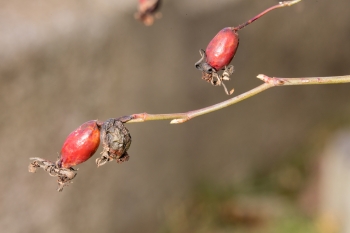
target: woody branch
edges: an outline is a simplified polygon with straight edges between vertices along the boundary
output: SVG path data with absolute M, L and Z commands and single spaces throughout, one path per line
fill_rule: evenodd
M 331 84 L 350 83 L 350 75 L 341 76 L 319 77 L 293 78 L 287 78 L 271 77 L 261 74 L 256 77 L 265 82 L 263 84 L 257 87 L 239 95 L 222 102 L 201 109 L 189 111 L 184 113 L 157 114 L 151 114 L 145 113 L 135 114 L 131 115 L 132 119 L 126 123 L 142 122 L 154 120 L 171 120 L 171 124 L 183 123 L 195 117 L 199 116 L 219 110 L 227 107 L 246 99 L 256 95 L 272 87 L 280 86 L 299 85 Z

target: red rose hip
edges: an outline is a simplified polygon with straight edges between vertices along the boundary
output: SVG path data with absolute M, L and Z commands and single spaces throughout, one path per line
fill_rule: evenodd
M 94 154 L 98 148 L 100 143 L 100 131 L 96 120 L 92 120 L 87 122 L 83 124 L 77 129 L 68 135 L 65 141 L 61 150 L 59 163 L 62 168 L 68 168 L 79 164 L 84 162 L 90 158 Z
M 232 60 L 237 50 L 239 43 L 239 37 L 236 31 L 229 27 L 226 27 L 218 32 L 216 36 L 211 40 L 206 49 L 206 51 L 200 49 L 201 59 L 194 65 L 197 69 L 202 71 L 202 79 L 210 83 L 215 86 L 219 86 L 222 85 L 228 95 L 233 94 L 233 89 L 229 93 L 226 87 L 223 82 L 225 80 L 230 80 L 229 76 L 233 73 L 233 66 L 229 64 Z M 217 72 L 222 69 L 225 69 L 221 76 Z
M 281 2 L 267 9 L 244 23 L 236 27 L 227 27 L 218 32 L 218 33 L 210 42 L 205 50 L 200 50 L 201 59 L 195 63 L 195 67 L 202 72 L 202 79 L 210 83 L 215 86 L 220 86 L 221 84 L 224 88 L 226 93 L 229 95 L 233 93 L 233 88 L 229 93 L 223 82 L 225 80 L 230 80 L 229 76 L 233 73 L 233 66 L 229 64 L 235 55 L 238 47 L 239 43 L 238 31 L 244 28 L 263 16 L 272 10 L 284 7 L 294 5 L 302 0 L 291 0 Z M 224 69 L 224 71 L 220 76 L 217 72 L 222 69 Z
M 90 158 L 96 151 L 99 146 L 100 142 L 100 127 L 101 123 L 99 123 L 95 120 L 93 120 L 85 123 L 68 135 L 63 145 L 58 159 L 55 163 L 41 158 L 30 158 L 34 161 L 29 165 L 29 172 L 35 172 L 37 168 L 42 168 L 46 171 L 52 176 L 58 177 L 58 191 L 62 191 L 64 186 L 67 186 L 76 175 L 76 170 L 72 167 L 79 164 L 84 162 Z
M 229 64 L 233 58 L 237 50 L 239 43 L 239 39 L 238 34 L 233 31 L 228 27 L 223 29 L 211 40 L 206 49 L 206 63 L 216 70 L 216 71 L 220 70 Z

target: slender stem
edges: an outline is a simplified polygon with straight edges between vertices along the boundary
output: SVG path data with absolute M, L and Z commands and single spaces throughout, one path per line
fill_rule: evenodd
M 298 85 L 304 85 L 325 84 L 334 84 L 349 83 L 350 81 L 350 75 L 341 76 L 323 77 L 315 77 L 295 78 L 288 78 L 270 77 L 263 74 L 259 74 L 257 77 L 266 83 L 270 83 L 274 85 L 275 86 Z
M 284 7 L 293 5 L 301 1 L 302 0 L 292 0 L 294 1 L 290 1 L 278 2 L 280 3 L 267 9 L 254 17 L 246 22 L 236 27 L 233 27 L 232 30 L 235 31 L 241 30 L 243 28 L 252 23 L 256 20 L 258 19 L 267 13 L 275 9 Z
M 244 93 L 217 104 L 200 109 L 187 112 L 183 113 L 159 114 L 151 114 L 143 113 L 130 115 L 134 118 L 126 123 L 150 121 L 151 120 L 173 120 L 169 123 L 173 124 L 185 122 L 195 117 L 219 110 L 234 104 L 251 97 L 272 87 L 277 86 L 300 85 L 325 84 L 331 84 L 350 83 L 350 75 L 343 76 L 323 77 L 294 78 L 285 78 L 271 77 L 261 74 L 256 77 L 258 78 L 265 82 L 265 83 L 255 88 Z

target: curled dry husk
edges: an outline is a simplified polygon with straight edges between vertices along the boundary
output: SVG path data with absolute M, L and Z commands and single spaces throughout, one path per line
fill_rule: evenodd
M 34 161 L 30 163 L 28 168 L 29 172 L 34 173 L 35 173 L 37 168 L 41 168 L 48 172 L 50 176 L 58 177 L 58 186 L 57 191 L 61 192 L 65 186 L 69 185 L 75 177 L 77 173 L 75 172 L 78 170 L 71 168 L 61 168 L 58 163 L 54 163 L 50 161 L 44 160 L 45 159 L 34 157 L 36 158 L 29 158 Z
M 132 118 L 128 116 L 129 117 L 123 117 L 114 119 L 114 118 L 108 120 L 103 123 L 101 127 L 101 141 L 103 145 L 103 149 L 102 154 L 100 158 L 96 159 L 96 163 L 98 167 L 103 165 L 110 161 L 116 160 L 117 163 L 121 163 L 129 160 L 129 156 L 127 152 L 131 144 L 131 136 L 128 129 L 123 124 Z

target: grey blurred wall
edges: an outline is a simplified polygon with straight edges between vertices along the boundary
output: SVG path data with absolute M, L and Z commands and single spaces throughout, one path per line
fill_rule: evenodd
M 166 207 L 185 199 L 197 182 L 203 179 L 222 184 L 236 183 L 256 170 L 270 168 L 284 157 L 293 156 L 300 148 L 311 147 L 322 148 L 329 131 L 350 124 L 350 84 L 315 86 L 274 88 L 236 105 L 192 120 L 184 124 L 171 125 L 166 121 L 127 124 L 133 138 L 130 161 L 120 165 L 112 163 L 97 169 L 93 159 L 78 166 L 80 170 L 73 184 L 60 193 L 55 192 L 55 179 L 40 171 L 35 174 L 27 173 L 28 158 L 35 156 L 55 160 L 65 137 L 82 123 L 91 119 L 106 119 L 139 112 L 158 113 L 183 112 L 208 106 L 227 99 L 222 89 L 203 82 L 193 64 L 199 59 L 198 50 L 204 47 L 222 27 L 239 25 L 278 1 L 222 1 L 213 8 L 208 0 L 200 7 L 187 1 L 165 1 L 162 8 L 163 18 L 147 28 L 132 18 L 137 3 L 117 4 L 109 1 L 93 2 L 46 1 L 38 0 L 29 3 L 20 0 L 9 3 L 3 0 L 0 15 L 0 109 L 0 175 L 0 232 L 155 232 L 166 215 Z M 239 94 L 262 83 L 254 77 L 260 73 L 283 77 L 325 76 L 350 74 L 350 30 L 349 1 L 327 1 L 305 0 L 297 5 L 272 12 L 240 32 L 240 46 L 233 62 L 236 70 L 232 80 L 227 85 Z

